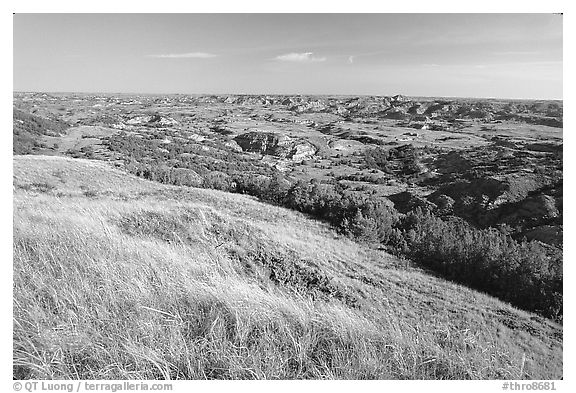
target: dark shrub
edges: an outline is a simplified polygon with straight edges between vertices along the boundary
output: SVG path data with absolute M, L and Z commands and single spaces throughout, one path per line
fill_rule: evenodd
M 503 232 L 493 228 L 479 230 L 460 219 L 442 220 L 429 212 L 418 209 L 405 217 L 400 224 L 402 228 L 406 242 L 405 252 L 407 256 L 439 273 L 446 278 L 486 292 L 527 310 L 535 311 L 552 318 L 561 319 L 562 311 L 562 268 L 561 255 L 557 254 L 550 255 L 544 247 L 535 242 L 518 242 Z

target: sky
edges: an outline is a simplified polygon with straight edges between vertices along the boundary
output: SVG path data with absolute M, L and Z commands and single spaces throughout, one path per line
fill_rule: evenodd
M 562 15 L 548 14 L 15 14 L 13 21 L 13 87 L 15 91 L 138 93 L 231 94 L 280 94 L 389 95 L 542 99 L 563 99 Z

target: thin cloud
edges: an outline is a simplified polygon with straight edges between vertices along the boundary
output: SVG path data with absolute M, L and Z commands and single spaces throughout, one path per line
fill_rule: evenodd
M 307 52 L 303 53 L 290 53 L 277 56 L 273 59 L 280 61 L 301 63 L 318 62 L 322 62 L 326 60 L 326 57 L 314 57 L 312 52 Z
M 192 58 L 205 59 L 217 57 L 218 55 L 210 53 L 202 52 L 193 52 L 189 53 L 185 53 L 167 54 L 163 54 L 147 55 L 147 57 L 160 58 L 170 58 L 174 59 L 183 58 Z

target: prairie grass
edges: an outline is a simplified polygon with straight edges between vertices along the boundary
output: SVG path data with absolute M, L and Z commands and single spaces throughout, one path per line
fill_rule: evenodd
M 14 157 L 14 295 L 13 350 L 15 378 L 58 379 L 466 379 L 524 378 L 547 379 L 562 377 L 562 327 L 550 321 L 515 309 L 493 298 L 431 276 L 387 254 L 372 250 L 337 235 L 327 227 L 288 210 L 258 203 L 251 198 L 214 191 L 163 186 L 131 177 L 100 163 L 60 158 Z M 36 182 L 52 186 L 33 187 Z M 95 190 L 88 197 L 82 190 Z

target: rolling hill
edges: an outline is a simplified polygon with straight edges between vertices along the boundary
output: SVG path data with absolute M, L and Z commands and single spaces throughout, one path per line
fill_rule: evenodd
M 492 297 L 438 278 L 410 263 L 338 235 L 326 225 L 289 210 L 262 203 L 251 197 L 212 190 L 163 185 L 128 175 L 100 161 L 42 156 L 14 156 L 14 374 L 15 378 L 90 379 L 194 379 L 213 378 L 236 379 L 366 378 L 395 379 L 558 379 L 562 377 L 562 326 L 539 316 L 516 309 Z

